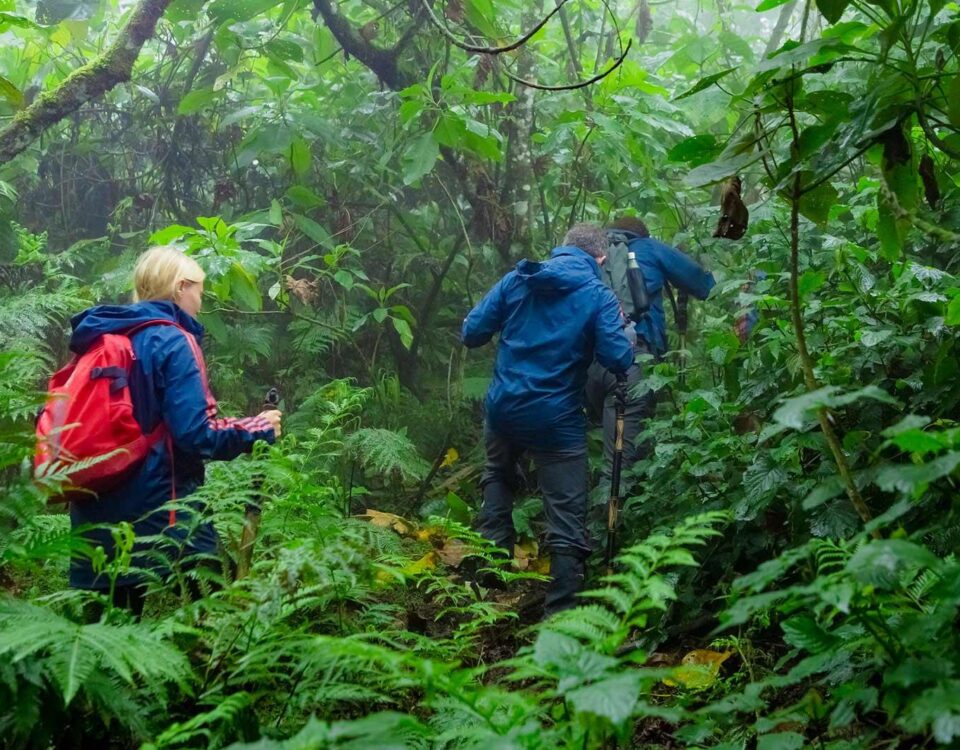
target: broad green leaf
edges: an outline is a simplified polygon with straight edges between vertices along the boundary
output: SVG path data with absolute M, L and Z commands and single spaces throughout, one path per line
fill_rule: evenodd
M 34 29 L 43 28 L 28 18 L 23 16 L 8 12 L 0 12 L 0 32 L 5 31 L 9 27 L 14 27 Z
M 355 286 L 354 276 L 344 269 L 340 269 L 334 273 L 334 278 L 337 283 L 345 289 L 349 291 Z
M 298 137 L 293 140 L 290 150 L 290 162 L 292 170 L 299 179 L 303 179 L 309 172 L 311 167 L 312 157 L 310 146 L 306 141 Z
M 911 429 L 900 433 L 891 438 L 890 442 L 902 450 L 914 453 L 918 453 L 923 454 L 940 452 L 945 446 L 944 441 L 940 440 L 935 432 L 929 432 L 919 429 Z
M 877 199 L 878 219 L 876 229 L 880 246 L 880 253 L 883 258 L 891 263 L 896 261 L 900 258 L 902 251 L 902 240 L 897 220 L 888 202 L 878 194 Z
M 241 22 L 249 20 L 279 5 L 275 0 L 215 0 L 208 8 L 208 12 L 219 24 L 226 21 Z
M 952 80 L 947 88 L 948 114 L 951 124 L 960 129 L 960 73 L 953 76 Z
M 860 343 L 864 346 L 869 347 L 873 347 L 892 336 L 894 332 L 892 329 L 863 329 L 860 336 Z
M 813 66 L 825 63 L 851 52 L 857 52 L 856 48 L 836 39 L 822 38 L 801 44 L 791 41 L 785 44 L 780 49 L 758 65 L 759 72 L 769 71 L 806 63 Z
M 803 499 L 802 506 L 803 510 L 812 510 L 840 495 L 845 489 L 841 480 L 837 477 L 832 477 L 817 486 Z
M 781 623 L 781 627 L 784 632 L 786 643 L 805 650 L 813 654 L 821 653 L 830 649 L 836 644 L 837 638 L 823 629 L 814 618 L 808 615 L 797 615 Z
M 586 648 L 572 637 L 549 630 L 541 630 L 534 645 L 533 660 L 537 665 L 545 668 L 566 665 L 575 662 L 577 658 Z
M 814 189 L 802 194 L 799 203 L 799 210 L 802 215 L 811 221 L 822 226 L 826 224 L 829 217 L 831 207 L 839 200 L 839 194 L 830 182 L 825 182 Z
M 875 484 L 882 490 L 890 492 L 898 491 L 906 495 L 916 495 L 923 491 L 930 483 L 949 475 L 953 473 L 960 464 L 960 452 L 950 452 L 926 463 L 918 465 L 911 464 L 897 465 L 887 465 L 878 471 L 874 479 Z
M 861 583 L 886 587 L 895 585 L 898 575 L 905 569 L 914 569 L 937 566 L 939 559 L 931 551 L 924 547 L 904 539 L 884 539 L 872 541 L 859 549 L 851 558 L 847 564 L 847 570 Z
M 713 134 L 703 134 L 684 139 L 673 146 L 667 153 L 667 160 L 675 162 L 689 162 L 697 165 L 705 163 L 716 157 L 722 148 Z
M 956 294 L 950 301 L 947 307 L 945 322 L 946 324 L 951 326 L 960 325 L 960 290 L 956 290 Z
M 250 311 L 259 312 L 262 308 L 262 297 L 257 285 L 256 280 L 240 263 L 233 263 L 228 273 L 230 294 L 236 301 L 241 308 Z
M 279 201 L 273 198 L 269 211 L 269 219 L 272 225 L 279 226 L 283 223 L 283 212 L 282 207 Z
M 816 0 L 817 6 L 823 16 L 827 19 L 831 25 L 839 21 L 846 7 L 850 4 L 850 0 Z
M 452 148 L 459 148 L 465 137 L 466 133 L 466 124 L 462 117 L 448 111 L 445 111 L 441 113 L 433 132 L 435 138 L 438 144 Z
M 805 298 L 811 293 L 821 288 L 826 280 L 826 274 L 820 271 L 808 270 L 802 274 L 798 280 L 798 291 L 801 299 Z
M 456 494 L 452 492 L 448 492 L 445 501 L 448 509 L 449 515 L 453 520 L 466 525 L 470 525 L 472 515 L 469 506 Z
M 194 228 L 182 225 L 172 225 L 153 233 L 149 239 L 149 243 L 157 245 L 165 245 L 170 243 L 187 235 L 193 234 L 196 230 Z
M 497 15 L 492 0 L 465 0 L 464 7 L 466 19 L 470 24 L 475 27 L 491 41 L 496 41 L 499 35 L 496 23 Z
M 802 750 L 807 744 L 804 736 L 795 732 L 776 732 L 759 736 L 757 740 L 757 750 Z
M 764 12 L 781 6 L 791 1 L 789 0 L 763 0 L 755 9 L 756 12 Z
M 403 164 L 403 180 L 406 185 L 414 184 L 431 171 L 439 157 L 439 149 L 437 141 L 432 133 L 425 133 L 411 143 L 404 153 L 402 160 Z
M 392 323 L 401 340 L 401 342 L 406 349 L 410 349 L 413 342 L 413 333 L 410 324 L 404 319 L 396 317 L 391 317 Z
M 267 53 L 271 56 L 283 61 L 302 62 L 304 57 L 302 47 L 298 44 L 290 40 L 280 39 L 274 39 L 265 46 Z
M 163 17 L 171 23 L 189 22 L 194 22 L 199 14 L 206 0 L 174 0 L 172 1 Z
M 827 142 L 836 130 L 836 120 L 833 124 L 823 125 L 813 125 L 806 128 L 801 132 L 798 142 L 798 154 L 800 158 L 806 158 L 814 154 Z
M 293 185 L 286 191 L 286 196 L 300 207 L 304 209 L 312 209 L 324 205 L 324 200 L 308 187 L 301 185 Z
M 24 98 L 23 94 L 17 86 L 13 84 L 10 80 L 0 75 L 0 98 L 5 100 L 18 109 L 24 107 Z
M 178 108 L 178 114 L 184 116 L 191 115 L 201 111 L 205 107 L 213 102 L 217 97 L 219 93 L 210 88 L 201 88 L 189 92 L 181 99 Z
M 693 86 L 674 98 L 673 101 L 677 101 L 681 100 L 706 89 L 736 70 L 736 68 L 729 68 L 720 72 L 711 74 L 702 78 Z
M 893 405 L 899 404 L 894 398 L 876 386 L 871 385 L 854 391 L 844 393 L 837 386 L 827 386 L 787 400 L 775 411 L 773 417 L 776 422 L 793 429 L 802 429 L 818 408 L 837 408 L 849 405 L 866 398 Z
M 615 725 L 619 725 L 629 719 L 639 697 L 641 678 L 636 672 L 628 672 L 582 687 L 568 691 L 564 697 L 576 712 L 590 714 L 607 719 Z
M 323 245 L 329 245 L 331 240 L 330 236 L 326 229 L 312 219 L 300 214 L 293 214 L 295 224 L 300 231 L 316 243 Z
M 692 187 L 704 187 L 710 184 L 718 182 L 741 172 L 748 166 L 761 158 L 760 154 L 744 153 L 734 157 L 701 165 L 690 171 L 684 180 Z

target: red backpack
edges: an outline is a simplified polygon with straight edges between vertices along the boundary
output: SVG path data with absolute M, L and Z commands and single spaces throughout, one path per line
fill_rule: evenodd
M 88 498 L 116 487 L 132 476 L 146 458 L 151 448 L 166 435 L 165 425 L 161 422 L 150 434 L 144 434 L 135 417 L 129 385 L 132 367 L 136 359 L 130 338 L 137 332 L 152 325 L 168 325 L 183 329 L 172 321 L 158 319 L 146 322 L 121 332 L 102 335 L 82 354 L 77 356 L 52 376 L 48 388 L 49 398 L 38 418 L 36 428 L 35 476 L 39 478 L 54 473 L 68 478 L 63 493 L 50 499 L 55 502 Z

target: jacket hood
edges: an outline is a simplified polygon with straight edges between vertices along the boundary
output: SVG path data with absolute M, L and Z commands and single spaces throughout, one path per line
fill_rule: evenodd
M 591 256 L 579 248 L 562 246 L 555 249 L 551 252 L 550 260 L 542 262 L 523 260 L 517 264 L 516 271 L 521 280 L 536 292 L 557 293 L 567 293 L 601 278 L 599 265 Z
M 127 305 L 101 305 L 90 308 L 74 316 L 71 320 L 73 331 L 70 343 L 70 350 L 78 354 L 84 353 L 98 337 L 110 333 L 118 333 L 150 321 L 161 319 L 176 323 L 200 339 L 203 333 L 203 326 L 171 301 L 150 300 Z

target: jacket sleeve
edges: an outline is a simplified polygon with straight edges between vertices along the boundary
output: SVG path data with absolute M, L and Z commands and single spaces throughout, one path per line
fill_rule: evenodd
M 501 279 L 469 313 L 463 323 L 461 339 L 464 345 L 470 348 L 479 347 L 489 342 L 495 333 L 499 331 L 502 325 L 505 310 L 503 288 L 506 279 Z
M 704 269 L 695 261 L 683 252 L 658 242 L 657 250 L 659 262 L 666 278 L 673 286 L 686 292 L 701 300 L 705 300 L 715 284 L 715 280 L 712 274 Z
M 184 338 L 187 334 L 177 331 L 176 336 L 169 338 L 169 347 L 161 364 L 164 387 L 161 402 L 162 417 L 177 448 L 204 459 L 229 460 L 252 449 L 255 440 L 264 440 L 272 444 L 275 440 L 275 433 L 270 423 L 260 417 L 234 418 L 212 418 L 208 416 L 207 388 L 199 366 L 191 348 Z
M 600 290 L 600 299 L 598 313 L 595 319 L 595 357 L 602 366 L 616 373 L 625 373 L 634 362 L 634 353 L 624 329 L 625 321 L 619 302 L 611 290 L 604 286 Z

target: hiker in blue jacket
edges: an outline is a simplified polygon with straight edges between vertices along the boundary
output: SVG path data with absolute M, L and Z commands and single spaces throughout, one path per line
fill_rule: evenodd
M 199 522 L 187 501 L 178 512 L 161 506 L 189 496 L 204 482 L 204 459 L 228 460 L 250 450 L 257 439 L 272 443 L 280 433 L 281 414 L 274 410 L 243 419 L 216 418 L 217 403 L 210 392 L 200 345 L 204 329 L 197 321 L 203 290 L 204 273 L 195 261 L 172 247 L 152 248 L 139 259 L 134 273 L 135 303 L 128 305 L 100 305 L 74 316 L 70 350 L 80 355 L 102 334 L 124 332 L 149 321 L 164 320 L 177 324 L 145 326 L 130 337 L 137 360 L 131 374 L 130 390 L 137 421 L 147 435 L 163 422 L 167 437 L 155 444 L 136 474 L 122 485 L 93 499 L 75 500 L 70 505 L 71 525 L 132 523 L 136 538 L 133 561 L 139 568 L 120 575 L 113 593 L 113 605 L 129 609 L 139 617 L 146 597 L 147 572 L 154 577 L 167 575 L 172 559 L 216 554 L 217 536 L 211 522 Z M 70 569 L 70 586 L 107 592 L 111 583 L 106 573 L 96 571 L 88 557 L 74 557 Z M 96 528 L 83 531 L 84 538 L 104 549 L 108 561 L 114 557 L 114 543 L 109 529 Z
M 584 577 L 585 561 L 591 550 L 585 527 L 588 483 L 584 391 L 588 367 L 595 358 L 613 372 L 625 373 L 633 361 L 633 350 L 624 332 L 624 320 L 617 297 L 601 282 L 600 269 L 608 245 L 603 231 L 591 224 L 579 224 L 570 229 L 561 246 L 552 251 L 549 261 L 524 261 L 502 278 L 467 316 L 462 329 L 462 342 L 470 348 L 481 346 L 499 334 L 494 376 L 485 401 L 486 466 L 481 481 L 484 496 L 478 524 L 478 531 L 512 556 L 517 536 L 512 521 L 513 495 L 518 479 L 515 466 L 522 453 L 527 452 L 535 462 L 547 520 L 546 544 L 551 554 L 551 579 L 544 608 L 547 615 L 573 606 Z
M 645 224 L 635 217 L 625 216 L 615 221 L 609 228 L 626 239 L 627 248 L 633 251 L 643 276 L 650 305 L 648 312 L 639 321 L 628 326 L 628 333 L 635 342 L 636 354 L 649 354 L 658 359 L 667 351 L 666 321 L 663 304 L 663 290 L 666 283 L 700 300 L 706 299 L 715 284 L 713 275 L 684 253 L 651 237 Z M 587 384 L 587 400 L 591 414 L 602 419 L 604 434 L 604 457 L 601 487 L 608 487 L 614 446 L 615 428 L 616 378 L 599 359 L 590 367 Z M 637 387 L 642 379 L 642 361 L 633 364 L 627 374 L 628 395 L 624 415 L 624 472 L 650 448 L 649 443 L 638 445 L 636 440 L 644 421 L 654 414 L 657 396 L 652 390 L 638 395 Z M 614 289 L 624 287 L 606 275 L 604 281 Z M 629 300 L 623 299 L 624 308 L 629 312 L 632 307 Z M 604 269 L 607 273 L 613 264 L 609 264 Z

